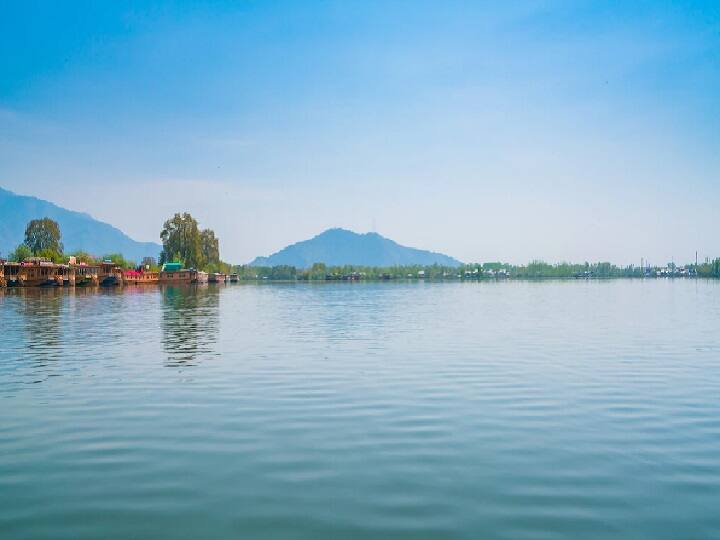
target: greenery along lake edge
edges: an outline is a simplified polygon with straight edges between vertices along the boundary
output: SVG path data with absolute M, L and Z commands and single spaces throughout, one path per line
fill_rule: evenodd
M 720 258 L 697 265 L 678 266 L 671 263 L 664 267 L 650 266 L 634 266 L 620 267 L 607 262 L 595 263 L 565 263 L 551 264 L 541 261 L 533 261 L 525 265 L 515 265 L 497 262 L 466 264 L 456 267 L 450 267 L 437 265 L 425 266 L 412 265 L 408 266 L 374 267 L 352 265 L 338 266 L 328 266 L 318 262 L 308 269 L 298 269 L 292 266 L 280 266 L 268 267 L 244 265 L 232 267 L 232 271 L 239 275 L 240 280 L 303 281 L 341 281 L 418 279 L 435 280 L 461 280 L 571 278 L 601 278 L 682 277 L 706 277 L 720 278 Z
M 272 266 L 231 265 L 220 260 L 219 239 L 211 229 L 199 229 L 198 222 L 188 213 L 178 213 L 164 223 L 160 236 L 164 247 L 159 256 L 159 264 L 173 261 L 180 262 L 186 267 L 208 271 L 238 274 L 240 280 L 301 281 L 344 281 L 422 279 L 432 280 L 584 278 L 696 277 L 720 278 L 720 258 L 681 266 L 670 263 L 664 266 L 632 265 L 621 267 L 608 262 L 588 263 L 562 263 L 552 264 L 537 260 L 524 265 L 516 265 L 498 262 L 475 263 L 456 266 L 430 265 L 404 265 L 380 267 L 352 265 L 329 266 L 319 261 L 306 270 L 286 265 Z M 30 221 L 26 228 L 24 241 L 8 256 L 9 260 L 20 261 L 31 256 L 41 256 L 57 263 L 67 262 L 68 256 L 74 256 L 78 262 L 91 263 L 109 259 L 122 268 L 132 268 L 142 264 L 157 269 L 153 261 L 128 261 L 118 252 L 97 257 L 81 251 L 64 255 L 60 227 L 52 219 L 44 218 Z

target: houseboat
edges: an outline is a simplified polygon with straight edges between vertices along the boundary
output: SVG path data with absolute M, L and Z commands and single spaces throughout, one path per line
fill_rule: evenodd
M 211 283 L 216 284 L 220 284 L 225 283 L 226 279 L 226 275 L 222 273 L 212 273 L 208 274 L 208 282 Z
M 58 266 L 58 276 L 62 281 L 62 286 L 75 286 L 75 281 L 76 279 L 74 266 L 63 264 Z
M 236 283 L 239 281 L 239 277 L 238 274 L 230 274 L 229 279 L 230 282 L 232 283 Z
M 75 271 L 75 286 L 97 286 L 99 283 L 99 267 L 94 265 L 88 265 L 85 263 L 80 263 L 74 267 Z
M 208 273 L 192 269 L 184 269 L 180 263 L 165 263 L 159 275 L 159 283 L 164 284 L 178 285 L 183 284 L 199 284 L 208 283 Z
M 5 263 L 3 274 L 8 286 L 14 287 L 55 286 L 63 286 L 63 277 L 58 271 L 59 266 L 42 257 L 31 257 L 20 263 Z
M 16 262 L 12 262 L 6 261 L 3 265 L 3 278 L 5 287 L 10 287 L 19 286 L 20 263 Z
M 159 273 L 140 270 L 125 270 L 123 273 L 123 280 L 125 285 L 136 285 L 155 284 L 159 283 Z
M 123 281 L 123 270 L 110 260 L 105 260 L 100 264 L 98 277 L 100 286 L 108 287 L 122 285 Z
M 5 261 L 1 259 L 0 260 L 0 288 L 5 287 L 6 283 L 4 277 L 4 269 Z

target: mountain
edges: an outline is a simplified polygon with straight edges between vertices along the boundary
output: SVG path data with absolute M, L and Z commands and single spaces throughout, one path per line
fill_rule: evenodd
M 81 250 L 100 256 L 111 253 L 122 253 L 125 258 L 139 262 L 145 255 L 157 258 L 162 248 L 159 244 L 150 242 L 137 242 L 118 229 L 106 223 L 96 220 L 87 214 L 68 210 L 47 201 L 27 196 L 21 196 L 0 188 L 0 254 L 6 255 L 12 251 L 23 241 L 25 228 L 28 222 L 33 219 L 48 217 L 58 222 L 61 232 L 65 253 Z
M 461 262 L 449 256 L 433 252 L 403 246 L 376 233 L 359 234 L 345 229 L 336 228 L 327 230 L 311 239 L 295 243 L 267 257 L 258 257 L 249 264 L 256 266 L 267 266 L 288 265 L 306 269 L 318 261 L 330 266 L 337 265 L 374 266 L 379 267 L 398 265 L 431 265 L 460 266 Z

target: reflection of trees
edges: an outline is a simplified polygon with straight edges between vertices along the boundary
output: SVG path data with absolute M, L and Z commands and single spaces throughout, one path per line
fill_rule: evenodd
M 163 303 L 162 314 L 162 332 L 163 344 L 167 355 L 166 366 L 182 366 L 195 365 L 197 357 L 212 354 L 219 327 L 219 301 L 220 287 L 177 287 L 169 286 L 162 288 Z
M 62 308 L 67 301 L 67 290 L 60 288 L 51 287 L 47 288 L 21 288 L 12 290 L 12 294 L 15 298 L 16 311 L 21 327 L 15 329 L 18 333 L 18 339 L 14 341 L 22 347 L 18 352 L 22 358 L 36 363 L 37 367 L 44 367 L 48 362 L 61 359 L 63 355 L 63 337 L 64 327 L 67 322 L 67 310 Z

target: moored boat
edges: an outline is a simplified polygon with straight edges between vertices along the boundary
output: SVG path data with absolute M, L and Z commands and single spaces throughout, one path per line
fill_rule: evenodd
M 136 285 L 155 284 L 159 283 L 159 273 L 141 270 L 123 270 L 123 280 L 126 285 Z
M 105 260 L 100 265 L 98 277 L 100 286 L 107 287 L 123 285 L 123 280 L 122 269 L 117 266 L 116 264 L 109 260 Z
M 222 273 L 214 272 L 216 273 L 209 273 L 208 276 L 208 283 L 219 284 L 225 283 L 226 279 L 226 275 Z
M 42 257 L 31 257 L 20 263 L 14 262 L 4 264 L 4 278 L 8 286 L 15 287 L 30 287 L 63 286 L 63 276 L 58 272 L 61 265 L 57 265 Z
M 172 285 L 177 284 L 201 284 L 208 283 L 208 274 L 205 272 L 199 271 L 195 269 L 184 269 L 180 263 L 165 263 L 159 275 L 159 283 Z
M 229 282 L 232 283 L 236 283 L 239 281 L 239 277 L 238 274 L 230 274 L 229 277 Z
M 74 266 L 70 265 L 63 264 L 58 266 L 58 275 L 62 282 L 61 286 L 75 286 L 75 281 L 76 279 Z
M 74 266 L 75 272 L 75 285 L 79 287 L 84 286 L 97 286 L 99 283 L 99 267 L 95 265 L 88 265 L 84 262 Z

